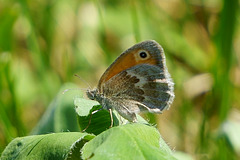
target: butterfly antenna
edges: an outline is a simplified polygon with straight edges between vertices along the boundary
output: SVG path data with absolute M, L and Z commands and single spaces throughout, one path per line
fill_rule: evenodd
M 89 83 L 81 77 L 79 75 L 75 74 L 74 76 L 78 77 L 78 78 L 86 84 L 87 84 L 88 88 L 92 89 L 91 88 L 91 87 Z
M 69 88 L 71 89 L 66 89 L 61 93 L 64 94 L 69 91 L 72 90 L 82 90 L 87 91 L 89 89 L 85 88 Z

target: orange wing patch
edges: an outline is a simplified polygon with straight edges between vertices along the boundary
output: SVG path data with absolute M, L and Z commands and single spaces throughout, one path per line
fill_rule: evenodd
M 108 69 L 103 75 L 100 80 L 99 83 L 99 88 L 103 82 L 104 83 L 114 76 L 122 71 L 132 67 L 136 65 L 145 63 L 155 65 L 157 64 L 157 59 L 155 59 L 150 55 L 151 57 L 145 60 L 141 60 L 137 59 L 136 53 L 137 54 L 138 54 L 140 49 L 135 50 L 131 51 L 131 53 L 125 53 L 118 58 Z

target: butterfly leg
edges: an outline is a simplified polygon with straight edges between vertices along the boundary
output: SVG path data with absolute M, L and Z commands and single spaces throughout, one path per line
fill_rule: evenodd
M 97 113 L 97 112 L 102 110 L 104 108 L 99 108 L 101 109 L 96 110 L 92 112 L 91 112 L 88 124 L 85 128 L 86 129 L 84 129 L 80 132 L 85 132 L 87 130 L 91 123 L 91 121 L 93 114 Z
M 111 124 L 109 128 L 112 128 L 113 126 L 113 120 L 112 109 L 109 109 L 110 116 L 111 120 Z

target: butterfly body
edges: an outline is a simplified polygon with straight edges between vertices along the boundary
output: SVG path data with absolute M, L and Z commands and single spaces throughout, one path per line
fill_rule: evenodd
M 171 78 L 165 63 L 165 57 L 164 52 L 161 46 L 155 41 L 151 40 L 152 41 L 145 41 L 137 44 L 133 46 L 121 54 L 109 68 L 105 72 L 102 76 L 96 89 L 87 91 L 87 96 L 93 100 L 97 100 L 101 104 L 103 108 L 109 110 L 114 109 L 124 118 L 132 122 L 137 122 L 136 115 L 137 113 L 145 111 L 155 113 L 162 113 L 163 110 L 168 109 L 172 102 L 174 98 L 174 84 Z

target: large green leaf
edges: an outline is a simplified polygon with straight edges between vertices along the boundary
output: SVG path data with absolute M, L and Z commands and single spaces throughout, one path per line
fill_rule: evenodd
M 84 145 L 86 143 L 95 137 L 94 135 L 85 135 L 85 136 L 75 142 L 71 147 L 71 149 L 69 153 L 68 154 L 66 159 L 69 160 L 77 160 L 81 159 L 81 153 L 80 151 Z
M 146 159 L 152 159 L 150 160 L 159 159 L 169 159 L 167 160 L 175 159 L 172 154 L 171 150 L 163 140 L 160 135 L 156 128 L 146 125 L 138 123 L 134 123 L 132 124 L 128 124 L 112 128 L 100 134 L 92 140 L 86 144 L 82 149 L 82 159 L 104 159 L 104 160 L 111 159 L 139 159 L 137 160 Z
M 76 88 L 77 89 L 77 86 L 72 84 L 66 84 L 66 85 L 62 87 L 54 100 L 53 100 L 37 125 L 33 130 L 31 134 L 44 134 L 52 132 L 73 131 L 79 131 L 79 129 L 77 123 L 77 116 L 74 110 L 74 97 L 78 96 L 82 96 L 82 95 L 81 91 L 77 90 L 71 90 L 68 91 L 63 93 L 66 89 Z
M 74 143 L 76 141 L 86 142 L 90 140 L 93 136 L 85 134 L 87 133 L 71 132 L 65 132 L 63 133 L 57 133 L 42 135 L 38 135 L 23 137 L 17 138 L 12 141 L 5 149 L 3 153 L 2 152 L 1 160 L 26 160 L 24 159 L 33 160 L 41 160 L 51 159 L 62 160 L 66 158 L 70 155 L 71 155 L 71 147 Z

